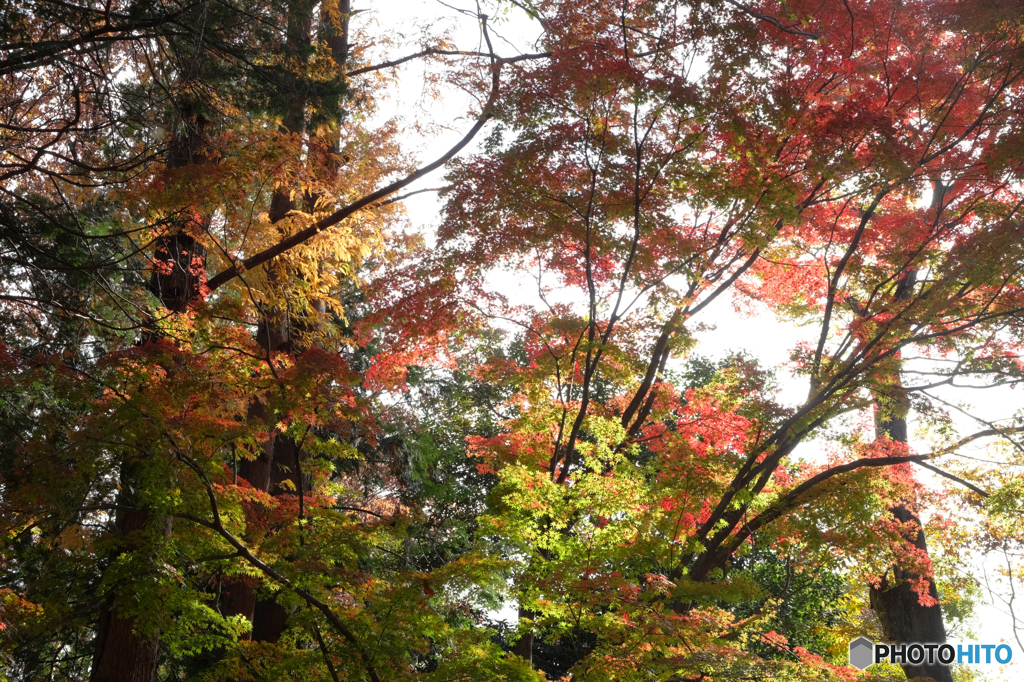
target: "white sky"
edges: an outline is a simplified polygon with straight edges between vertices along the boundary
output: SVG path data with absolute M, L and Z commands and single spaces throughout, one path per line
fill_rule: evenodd
M 700 344 L 696 353 L 718 359 L 735 350 L 743 350 L 758 358 L 764 367 L 779 367 L 788 362 L 791 349 L 814 331 L 776 320 L 771 314 L 744 316 L 736 313 L 730 301 L 724 298 L 711 304 L 701 315 L 701 321 L 716 328 L 697 334 Z M 415 62 L 401 69 L 401 98 L 390 101 L 380 112 L 381 118 L 399 116 L 409 123 L 430 119 L 449 127 L 446 131 L 424 137 L 410 134 L 406 151 L 417 153 L 422 161 L 432 161 L 460 138 L 473 122 L 463 117 L 474 102 L 468 94 L 452 90 L 436 102 L 422 97 L 423 65 Z M 354 8 L 370 10 L 353 18 L 355 27 L 375 21 L 381 30 L 400 30 L 413 37 L 421 34 L 429 23 L 436 29 L 448 30 L 459 49 L 479 49 L 479 32 L 475 20 L 459 15 L 453 8 L 475 9 L 472 3 L 456 0 L 448 4 L 433 0 L 355 0 Z M 1014 661 L 1008 666 L 982 666 L 976 669 L 994 682 L 1024 679 L 1024 654 L 1014 642 L 1010 617 L 994 605 L 980 606 L 974 626 L 977 643 L 1009 643 L 1014 649 Z M 539 26 L 517 10 L 495 27 L 495 47 L 504 57 L 532 49 L 530 44 L 539 34 Z M 1024 406 L 1020 391 L 1006 388 L 972 392 L 969 397 L 976 413 L 991 421 L 1007 418 Z M 409 198 L 405 205 L 414 229 L 431 239 L 439 218 L 440 203 L 432 192 Z M 795 379 L 780 371 L 781 401 L 793 405 L 805 399 L 807 392 L 806 379 Z M 503 274 L 500 281 L 503 293 L 515 298 L 517 289 L 524 300 L 534 300 L 536 283 L 531 279 L 519 283 Z M 444 176 L 441 170 L 407 189 L 412 190 L 441 185 Z M 980 579 L 983 560 L 991 577 L 1001 557 L 977 558 Z M 934 392 L 945 399 L 964 401 L 963 391 L 941 390 Z M 966 417 L 957 423 L 966 434 L 979 428 Z M 417 51 L 415 44 L 404 50 L 394 50 L 392 58 Z M 813 458 L 814 443 L 803 446 L 804 457 Z M 499 615 L 514 620 L 515 612 L 511 607 Z M 922 472 L 921 480 L 935 482 L 929 472 Z M 463 155 L 477 147 L 473 145 Z

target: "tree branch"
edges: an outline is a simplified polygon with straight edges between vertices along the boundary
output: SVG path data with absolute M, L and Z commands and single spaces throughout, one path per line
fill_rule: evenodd
M 492 69 L 492 85 L 490 95 L 477 121 L 462 139 L 435 161 L 420 168 L 407 176 L 361 198 L 310 226 L 279 242 L 275 245 L 243 260 L 240 264 L 230 266 L 209 280 L 207 284 L 211 292 L 243 273 L 265 263 L 312 238 L 324 230 L 335 225 L 359 211 L 380 201 L 389 195 L 405 187 L 442 166 L 469 144 L 493 115 L 493 111 L 500 89 L 500 67 L 509 60 L 496 59 Z

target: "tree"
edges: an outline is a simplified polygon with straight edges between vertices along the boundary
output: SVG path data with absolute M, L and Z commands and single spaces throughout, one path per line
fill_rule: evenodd
M 253 523 L 266 522 L 282 502 L 302 519 L 316 507 L 310 495 L 318 460 L 344 462 L 357 456 L 356 442 L 379 447 L 373 412 L 355 395 L 338 350 L 337 332 L 347 312 L 338 298 L 362 258 L 375 251 L 396 207 L 377 202 L 427 171 L 408 167 L 394 143 L 395 125 L 366 131 L 358 93 L 347 99 L 348 5 L 291 4 L 285 8 L 227 3 L 81 8 L 44 2 L 6 10 L 8 91 L 13 101 L 6 212 L 5 295 L 11 333 L 7 414 L 15 419 L 43 411 L 9 433 L 4 469 L 9 528 L 25 540 L 8 557 L 10 593 L 66 598 L 42 587 L 59 574 L 27 561 L 45 545 L 60 553 L 66 528 L 82 537 L 71 544 L 109 604 L 100 609 L 94 592 L 75 592 L 70 598 L 81 629 L 97 628 L 82 648 L 92 653 L 91 679 L 153 679 L 161 642 L 173 670 L 179 661 L 237 640 L 249 627 L 219 595 L 241 573 L 223 556 L 212 572 L 176 546 L 189 533 L 167 490 L 181 491 L 181 465 L 207 484 L 231 461 L 232 486 L 247 484 L 248 454 L 273 453 L 267 484 L 241 495 Z M 273 395 L 294 388 L 293 358 L 312 346 L 334 347 L 334 360 L 305 355 L 308 368 L 327 382 L 331 417 L 286 430 L 298 413 Z M 372 205 L 374 210 L 311 242 L 268 267 L 244 274 L 234 261 L 251 253 L 267 262 L 271 248 L 326 213 L 335 224 L 345 212 Z M 22 675 L 51 674 L 67 665 L 61 640 L 45 635 L 51 619 L 30 621 L 16 640 L 59 652 L 48 661 L 29 650 Z M 200 376 L 211 382 L 194 395 L 213 399 L 213 384 L 221 386 L 220 407 L 181 431 L 194 407 L 175 389 Z M 27 453 L 44 451 L 51 442 L 68 470 L 81 473 L 76 485 L 47 489 L 52 462 L 37 466 Z M 58 404 L 75 406 L 56 423 L 43 407 L 57 372 L 73 376 Z M 212 460 L 191 447 L 226 427 L 231 460 Z M 364 528 L 344 514 L 345 486 L 326 480 L 343 526 Z M 234 277 L 242 288 L 206 305 L 211 290 Z M 360 647 L 340 620 L 331 627 L 358 651 Z M 95 289 L 82 296 L 67 273 L 85 279 Z M 266 499 L 270 479 L 290 494 Z M 38 399 L 28 387 L 40 380 L 49 388 Z M 303 624 L 325 648 L 316 621 Z M 63 317 L 85 321 L 63 334 Z M 351 69 L 371 76 L 387 64 Z M 32 358 L 31 348 L 66 353 Z M 269 609 L 283 614 L 272 594 L 264 594 Z M 78 82 L 67 93 L 51 83 Z M 218 281 L 208 269 L 234 272 Z M 342 101 L 353 105 L 342 120 Z M 37 326 L 23 333 L 26 318 Z M 254 530 L 254 544 L 267 538 Z
M 537 48 L 504 56 L 491 9 L 471 11 L 485 48 L 461 51 L 440 40 L 372 65 L 349 5 L 210 3 L 76 8 L 45 2 L 5 11 L 2 25 L 14 39 L 0 61 L 12 110 L 4 190 L 2 520 L 11 540 L 3 551 L 4 622 L 15 678 L 103 676 L 102 655 L 117 643 L 115 672 L 145 658 L 130 679 L 539 679 L 536 666 L 585 679 L 849 679 L 855 677 L 785 609 L 833 612 L 844 584 L 901 589 L 901 609 L 935 608 L 933 565 L 912 511 L 938 499 L 916 480 L 913 466 L 926 466 L 980 499 L 992 475 L 950 470 L 941 458 L 980 438 L 1012 439 L 1019 423 L 957 434 L 928 390 L 966 378 L 992 385 L 1020 380 L 1020 90 L 1024 67 L 1019 14 L 980 3 L 606 3 L 554 0 L 512 5 L 544 30 Z M 672 362 L 695 347 L 702 313 L 728 299 L 815 327 L 815 340 L 793 354 L 809 393 L 800 405 L 779 404 L 771 373 L 745 357 L 678 376 Z M 369 129 L 380 73 L 415 59 L 441 60 L 443 78 L 480 96 L 464 135 L 437 159 L 417 166 L 401 154 L 395 125 Z M 431 245 L 401 235 L 398 192 L 447 163 L 446 214 Z M 825 597 L 771 600 L 779 567 L 799 577 L 818 567 L 836 582 Z M 493 641 L 485 613 L 511 598 L 521 609 L 512 654 Z M 535 305 L 493 289 L 494 263 L 537 281 Z M 920 452 L 896 427 L 912 410 L 934 425 L 933 448 Z M 992 495 L 996 515 L 1017 510 L 1012 479 Z M 579 646 L 533 661 L 534 646 L 561 639 Z M 830 441 L 828 457 L 801 459 L 798 446 Z
M 942 440 L 931 454 L 912 453 L 900 440 L 849 433 L 840 459 L 794 470 L 793 449 L 844 414 L 872 411 L 872 394 L 893 415 L 901 354 L 912 348 L 928 357 L 955 359 L 934 381 L 906 388 L 926 415 L 928 386 L 968 376 L 998 384 L 1018 377 L 1019 169 L 1010 150 L 1021 64 L 1015 19 L 962 6 L 791 6 L 785 19 L 772 7 L 735 6 L 736 14 L 700 5 L 680 19 L 675 5 L 646 4 L 642 8 L 552 3 L 536 6 L 554 49 L 550 61 L 525 64 L 508 94 L 487 154 L 462 162 L 453 173 L 446 221 L 435 257 L 408 276 L 437 283 L 456 267 L 466 268 L 465 288 L 446 299 L 453 313 L 510 319 L 523 329 L 531 350 L 528 363 L 495 362 L 484 370 L 492 380 L 521 387 L 504 434 L 473 446 L 502 476 L 507 508 L 493 519 L 522 549 L 520 601 L 555 624 L 573 618 L 606 635 L 605 661 L 619 671 L 621 647 L 633 645 L 630 665 L 666 666 L 707 675 L 710 662 L 679 650 L 665 656 L 670 641 L 706 642 L 706 632 L 672 631 L 670 618 L 692 619 L 726 565 L 751 543 L 800 547 L 803 561 L 830 561 L 883 552 L 914 580 L 920 601 L 929 606 L 929 556 L 909 544 L 917 533 L 883 511 L 915 499 L 911 461 L 924 463 L 976 438 L 1013 434 L 1011 424 Z M 730 289 L 820 329 L 818 340 L 796 357 L 810 384 L 806 402 L 786 410 L 761 388 L 732 377 L 709 392 L 681 393 L 659 377 L 673 348 L 685 347 L 696 315 Z M 539 309 L 516 306 L 484 291 L 487 264 L 498 260 L 538 280 Z M 629 452 L 642 445 L 660 455 L 654 470 L 638 468 Z M 930 210 L 919 205 L 934 183 L 946 188 Z M 663 586 L 664 599 L 642 599 L 644 581 Z M 552 289 L 562 302 L 573 291 L 578 304 L 547 303 Z M 608 624 L 608 611 L 622 612 L 623 623 Z M 929 273 L 911 284 L 907 272 Z

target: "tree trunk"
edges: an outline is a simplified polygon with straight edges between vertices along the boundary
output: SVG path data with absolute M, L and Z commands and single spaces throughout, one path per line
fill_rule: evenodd
M 527 662 L 532 664 L 532 659 L 534 639 L 534 634 L 532 629 L 522 634 L 520 638 L 516 643 L 514 647 L 514 653 Z M 535 615 L 534 613 L 519 606 L 518 617 L 521 620 L 528 618 L 532 619 Z
M 244 615 L 252 621 L 251 640 L 259 642 L 277 642 L 284 631 L 289 613 L 273 599 L 256 599 L 257 579 L 234 579 L 226 585 L 222 609 L 225 615 Z M 291 479 L 296 491 L 301 490 L 298 472 L 300 456 L 294 441 L 286 436 L 273 434 L 259 457 L 239 465 L 238 473 L 256 489 L 276 495 L 292 492 L 278 485 L 285 479 Z M 257 343 L 269 353 L 278 351 L 297 352 L 296 338 L 303 324 L 286 310 L 271 311 L 257 333 Z M 350 11 L 350 0 L 339 0 L 333 9 L 337 16 L 336 23 L 326 2 L 321 6 L 320 29 L 339 70 L 348 54 L 348 18 Z M 305 132 L 306 97 L 296 83 L 286 78 L 283 87 L 289 108 L 282 120 L 282 127 L 286 132 L 301 133 Z M 288 7 L 289 39 L 308 46 L 312 39 L 311 31 L 313 4 L 307 0 L 297 0 Z M 288 190 L 279 190 L 272 195 L 268 216 L 273 224 L 280 221 L 297 207 Z M 251 416 L 265 418 L 262 405 L 253 405 Z M 331 149 L 321 154 L 328 164 L 337 164 Z M 318 139 L 309 141 L 312 148 L 318 148 L 322 142 Z M 308 202 L 315 206 L 315 197 Z
M 136 625 L 131 618 L 121 616 L 114 602 L 113 595 L 108 595 L 99 618 L 90 682 L 152 682 L 156 675 L 159 647 L 159 632 L 136 632 Z M 144 509 L 120 510 L 114 523 L 116 528 L 124 537 L 130 537 L 133 532 L 144 532 L 151 523 L 163 524 L 158 530 L 166 537 L 170 531 L 170 518 L 153 519 L 151 514 Z M 127 546 L 121 551 L 132 551 Z M 131 501 L 122 499 L 122 503 Z
M 241 615 L 253 622 L 256 603 L 255 589 L 258 584 L 258 578 L 238 576 L 225 581 L 220 611 L 226 616 Z M 269 491 L 275 436 L 271 434 L 258 456 L 254 460 L 242 459 L 237 466 L 238 479 L 247 481 L 254 489 L 264 492 Z M 278 335 L 267 329 L 268 325 L 264 322 L 257 334 L 257 340 L 267 339 L 261 345 L 271 351 L 281 344 L 273 339 Z M 250 418 L 266 421 L 268 417 L 265 406 L 257 402 L 251 405 L 249 409 Z M 241 637 L 247 640 L 252 638 L 252 631 Z
M 129 617 L 120 614 L 112 594 L 108 595 L 98 620 L 90 682 L 151 682 L 155 679 L 159 652 L 159 632 L 139 632 L 135 622 Z M 183 313 L 201 295 L 206 279 L 206 248 L 187 233 L 186 226 L 181 226 L 156 240 L 149 288 L 160 300 L 166 310 Z M 165 538 L 171 533 L 171 517 L 153 517 L 149 510 L 141 507 L 132 490 L 138 477 L 133 473 L 134 465 L 125 462 L 121 469 L 122 491 L 118 497 L 119 510 L 115 519 L 115 527 L 119 534 L 127 538 L 152 526 Z M 173 169 L 206 162 L 204 135 L 206 122 L 186 101 L 181 110 L 185 131 L 176 137 L 168 154 L 167 167 Z M 152 319 L 146 321 L 139 342 L 143 344 L 159 338 L 159 331 Z M 146 550 L 126 544 L 119 549 L 119 554 Z M 200 221 L 203 217 L 193 212 L 189 220 Z M 174 372 L 174 366 L 165 368 L 169 374 Z M 154 570 L 159 570 L 159 564 L 154 561 Z M 122 592 L 129 588 L 121 585 Z
M 268 489 L 272 495 L 281 495 L 299 491 L 300 487 L 297 458 L 302 457 L 293 438 L 283 435 L 277 435 L 274 439 L 273 458 Z M 252 641 L 276 643 L 285 629 L 290 613 L 274 599 L 257 599 L 254 609 Z M 287 487 L 280 485 L 286 480 L 291 482 L 291 486 Z
M 946 634 L 935 581 L 927 577 L 928 595 L 937 601 L 934 606 L 923 606 L 911 582 L 921 577 L 893 565 L 890 574 L 883 575 L 878 586 L 870 588 L 870 603 L 877 616 L 886 637 L 895 643 L 946 643 Z M 876 404 L 875 411 L 876 437 L 888 436 L 892 441 L 905 444 L 909 442 L 907 419 L 910 403 L 900 377 L 902 362 L 897 355 L 893 386 L 883 395 L 875 394 Z M 889 509 L 893 517 L 910 529 L 906 539 L 927 555 L 927 546 L 923 526 L 914 509 L 899 503 Z M 902 663 L 901 666 L 909 680 L 920 677 L 933 679 L 937 682 L 953 682 L 951 669 L 935 660 L 931 664 L 926 660 L 920 664 Z M 896 301 L 910 299 L 917 282 L 917 270 L 907 267 L 897 280 Z M 931 209 L 941 212 L 948 186 L 937 180 L 933 185 Z M 887 400 L 888 404 L 882 405 L 880 398 Z
M 260 489 L 269 491 L 273 496 L 289 492 L 278 484 L 298 469 L 296 445 L 288 436 L 274 434 L 268 444 L 269 455 L 265 461 L 262 457 L 252 463 L 258 467 Z M 241 589 L 240 596 L 252 596 L 252 641 L 277 643 L 285 628 L 289 613 L 273 599 L 255 599 L 252 587 Z M 291 76 L 286 76 L 282 84 L 283 94 L 288 108 L 282 120 L 282 128 L 289 133 L 304 133 L 307 102 L 305 92 Z M 268 335 L 265 348 L 295 353 L 295 319 L 286 309 L 271 312 L 270 318 L 263 322 Z M 288 6 L 288 41 L 297 43 L 300 50 L 310 46 L 314 4 L 308 0 L 294 0 Z M 297 207 L 288 189 L 280 189 L 272 195 L 268 216 L 273 224 L 282 220 Z
M 878 587 L 870 587 L 870 603 L 878 618 L 887 639 L 897 643 L 946 643 L 946 635 L 941 608 L 937 603 L 933 606 L 923 606 L 910 581 L 920 579 L 919 575 L 905 571 L 895 565 L 882 579 Z M 891 416 L 882 417 L 880 408 L 876 408 L 876 432 L 878 436 L 888 435 L 894 442 L 908 443 L 908 433 L 906 417 L 909 403 L 901 387 L 897 386 Z M 938 682 L 954 682 L 949 667 L 936 661 L 930 664 L 926 660 L 920 664 L 902 663 L 901 666 L 908 679 L 930 678 Z M 907 539 L 927 554 L 927 546 L 923 527 L 916 513 L 905 505 L 900 504 L 889 508 L 894 518 L 912 528 Z M 933 579 L 927 578 L 929 596 L 938 600 L 938 593 Z

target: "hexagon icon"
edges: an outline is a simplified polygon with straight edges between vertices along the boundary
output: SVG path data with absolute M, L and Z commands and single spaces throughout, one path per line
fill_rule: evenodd
M 861 637 L 849 643 L 849 661 L 850 665 L 862 671 L 873 664 L 873 655 L 874 647 L 873 642 L 864 637 Z

